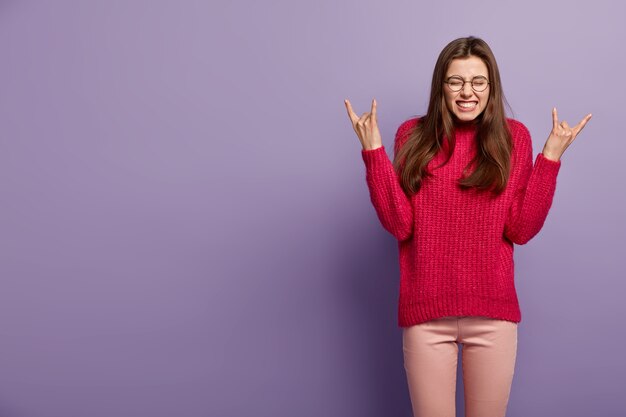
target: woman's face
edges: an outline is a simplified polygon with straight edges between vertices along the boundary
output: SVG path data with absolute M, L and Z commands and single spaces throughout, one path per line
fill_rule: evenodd
M 487 85 L 485 90 L 481 92 L 474 91 L 470 82 L 465 82 L 460 91 L 452 91 L 448 83 L 443 86 L 447 108 L 459 121 L 469 121 L 473 120 L 483 112 L 489 100 L 489 95 L 490 85 Z M 453 76 L 458 76 L 466 81 L 470 81 L 475 77 L 481 76 L 488 80 L 488 69 L 485 63 L 479 58 L 475 56 L 471 56 L 467 58 L 461 58 L 452 60 L 448 68 L 444 79 L 447 80 Z

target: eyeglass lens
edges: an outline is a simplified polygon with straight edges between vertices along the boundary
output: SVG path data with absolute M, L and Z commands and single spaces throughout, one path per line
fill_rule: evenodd
M 485 77 L 479 76 L 480 77 L 475 77 L 470 81 L 465 81 L 459 77 L 450 77 L 447 82 L 449 87 L 452 91 L 460 91 L 463 87 L 466 82 L 470 82 L 473 89 L 478 92 L 483 91 L 486 89 L 489 83 Z

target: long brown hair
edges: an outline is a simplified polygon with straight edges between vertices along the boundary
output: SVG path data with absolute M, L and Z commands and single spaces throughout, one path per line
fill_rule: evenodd
M 447 163 L 452 155 L 455 144 L 454 136 L 455 124 L 452 113 L 447 109 L 443 88 L 446 72 L 453 59 L 475 56 L 479 58 L 487 65 L 490 84 L 488 103 L 482 113 L 472 122 L 476 124 L 477 153 L 463 171 L 464 175 L 458 181 L 459 186 L 465 189 L 474 187 L 480 190 L 488 189 L 498 194 L 504 190 L 510 174 L 510 159 L 513 145 L 504 109 L 505 98 L 503 93 L 499 72 L 495 58 L 489 46 L 482 39 L 471 36 L 451 41 L 440 53 L 433 72 L 429 104 L 427 114 L 421 118 L 415 129 L 409 135 L 404 145 L 397 150 L 393 164 L 400 177 L 401 186 L 407 195 L 413 195 L 419 190 L 423 178 L 431 176 L 427 168 L 428 163 L 442 148 L 444 137 L 448 138 L 449 144 L 443 165 Z M 469 176 L 465 175 L 474 163 L 476 168 Z

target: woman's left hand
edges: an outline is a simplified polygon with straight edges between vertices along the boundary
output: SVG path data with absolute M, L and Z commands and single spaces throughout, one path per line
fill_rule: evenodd
M 544 147 L 542 153 L 546 158 L 554 161 L 558 161 L 567 148 L 574 140 L 593 115 L 591 113 L 584 117 L 580 123 L 573 127 L 569 127 L 566 121 L 558 122 L 557 110 L 554 107 L 552 111 L 553 123 L 553 127 Z

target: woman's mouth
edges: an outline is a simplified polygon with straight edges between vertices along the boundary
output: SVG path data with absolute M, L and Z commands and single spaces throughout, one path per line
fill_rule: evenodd
M 473 111 L 477 106 L 477 101 L 456 101 L 457 107 L 461 110 L 459 111 L 468 112 Z

